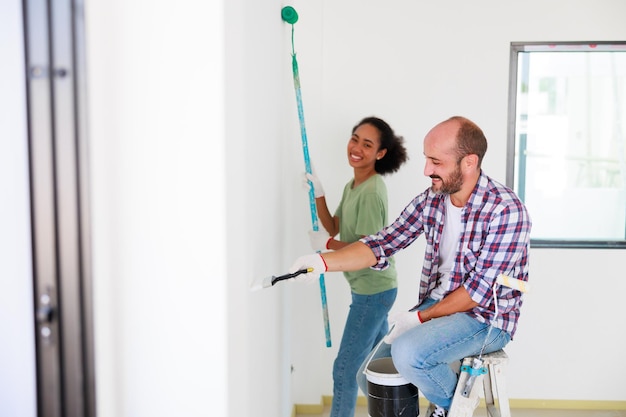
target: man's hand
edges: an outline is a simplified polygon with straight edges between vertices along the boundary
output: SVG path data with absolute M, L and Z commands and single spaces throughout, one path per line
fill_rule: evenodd
M 395 339 L 406 331 L 423 323 L 419 315 L 419 311 L 409 311 L 407 312 L 396 312 L 390 316 L 389 321 L 393 327 L 389 333 L 384 337 L 384 342 L 388 344 L 392 344 Z
M 289 279 L 309 284 L 319 280 L 320 275 L 327 271 L 326 263 L 320 254 L 313 254 L 311 255 L 306 255 L 298 258 L 289 269 L 289 273 L 293 273 L 303 269 L 312 268 L 314 271 Z

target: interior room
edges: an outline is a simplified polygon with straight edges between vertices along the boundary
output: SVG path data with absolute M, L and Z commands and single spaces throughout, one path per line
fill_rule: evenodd
M 385 178 L 392 221 L 412 198 L 431 185 L 424 173 L 423 138 L 432 126 L 454 115 L 463 115 L 481 126 L 490 144 L 482 165 L 484 172 L 504 184 L 507 176 L 511 42 L 626 41 L 626 2 L 619 0 L 529 1 L 363 1 L 357 0 L 311 1 L 237 0 L 191 1 L 87 0 L 78 3 L 84 15 L 91 258 L 96 414 L 101 417 L 170 416 L 282 416 L 322 415 L 333 393 L 332 369 L 350 303 L 350 289 L 340 272 L 325 273 L 325 304 L 319 287 L 286 281 L 254 293 L 249 286 L 258 278 L 287 273 L 295 258 L 312 252 L 308 236 L 312 223 L 308 192 L 302 182 L 304 166 L 301 119 L 305 122 L 309 156 L 325 189 L 332 210 L 352 172 L 346 161 L 345 145 L 356 122 L 371 114 L 386 119 L 404 139 L 410 160 L 397 172 Z M 622 321 L 624 248 L 544 248 L 531 246 L 529 284 L 515 339 L 508 345 L 507 390 L 514 416 L 526 409 L 602 410 L 625 413 L 626 335 Z M 396 256 L 399 290 L 392 312 L 416 305 L 425 243 L 421 238 Z M 26 366 L 1 377 L 0 407 L 34 417 L 34 404 L 22 395 L 33 391 L 33 353 L 27 350 Z M 4 266 L 28 282 L 30 243 L 6 235 L 2 240 Z M 28 207 L 22 190 L 10 195 L 22 202 L 2 216 L 7 227 Z M 292 69 L 292 51 L 297 56 L 303 113 L 299 116 Z M 293 26 L 280 19 L 283 6 L 293 6 L 300 18 Z M 5 113 L 1 126 L 25 116 L 3 101 Z M 13 172 L 5 162 L 2 185 L 13 191 Z M 3 320 L 2 331 L 19 341 L 22 331 Z M 5 317 L 21 310 L 0 294 Z M 596 221 L 590 216 L 571 224 L 572 229 Z M 16 349 L 9 350 L 2 368 L 15 361 Z M 2 135 L 3 149 L 16 151 Z M 23 138 L 27 133 L 19 128 L 10 133 Z M 27 158 L 23 145 L 18 156 L 5 158 Z

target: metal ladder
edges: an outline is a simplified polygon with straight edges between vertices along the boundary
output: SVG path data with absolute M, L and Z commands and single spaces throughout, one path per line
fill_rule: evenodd
M 505 370 L 508 363 L 508 357 L 504 350 L 500 350 L 482 355 L 482 359 L 477 356 L 471 356 L 463 359 L 458 382 L 448 415 L 448 417 L 472 417 L 480 401 L 480 385 L 482 385 L 487 414 L 490 417 L 511 417 L 508 395 L 507 395 Z

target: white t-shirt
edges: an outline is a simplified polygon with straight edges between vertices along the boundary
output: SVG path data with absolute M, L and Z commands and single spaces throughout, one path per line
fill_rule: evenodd
M 430 297 L 437 300 L 441 300 L 449 288 L 449 281 L 450 273 L 452 269 L 461 234 L 461 216 L 463 208 L 456 207 L 452 204 L 449 194 L 445 199 L 446 210 L 443 231 L 439 247 L 439 264 L 438 271 L 440 275 L 439 285 L 431 292 Z

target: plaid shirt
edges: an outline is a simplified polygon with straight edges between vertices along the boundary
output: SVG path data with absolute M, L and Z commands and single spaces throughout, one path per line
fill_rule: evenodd
M 494 282 L 500 273 L 528 282 L 528 258 L 530 242 L 531 220 L 524 205 L 512 190 L 494 181 L 481 172 L 478 182 L 462 212 L 462 232 L 446 294 L 463 285 L 471 297 L 479 305 L 466 313 L 485 323 L 492 323 L 496 327 L 506 331 L 513 337 L 516 331 L 520 308 L 523 301 L 522 292 L 497 285 L 498 313 L 496 317 L 493 295 Z M 439 244 L 442 235 L 445 217 L 445 196 L 433 193 L 429 188 L 411 201 L 393 223 L 376 234 L 365 237 L 360 240 L 370 247 L 378 260 L 372 269 L 385 269 L 388 265 L 388 258 L 413 243 L 423 233 L 427 241 L 420 285 L 419 299 L 423 301 L 438 284 Z

